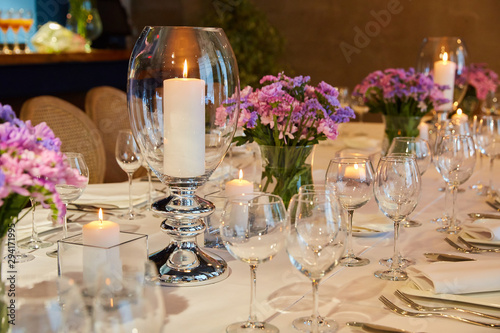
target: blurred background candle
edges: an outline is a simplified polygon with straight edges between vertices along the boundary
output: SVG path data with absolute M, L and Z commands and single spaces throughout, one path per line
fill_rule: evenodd
M 345 170 L 344 177 L 347 178 L 363 179 L 367 176 L 366 175 L 365 169 L 363 165 L 354 164 L 353 166 L 347 166 Z
M 167 176 L 176 177 L 193 177 L 203 175 L 205 171 L 205 81 L 200 79 L 191 78 L 187 78 L 188 70 L 187 61 L 184 62 L 183 78 L 176 78 L 164 80 L 163 90 L 164 146 L 164 172 Z
M 448 60 L 448 53 L 444 52 L 442 56 L 442 60 L 436 61 L 434 64 L 434 83 L 441 85 L 446 85 L 450 88 L 443 91 L 444 97 L 450 101 L 439 106 L 438 107 L 439 110 L 452 110 L 455 76 L 455 72 L 457 67 L 456 63 Z
M 468 117 L 467 114 L 463 113 L 462 109 L 459 108 L 456 113 L 452 116 L 452 120 L 462 122 L 466 122 L 468 121 Z
M 243 172 L 240 168 L 239 173 L 239 179 L 234 179 L 230 181 L 225 184 L 225 188 L 226 196 L 228 197 L 233 196 L 240 195 L 244 193 L 248 193 L 253 192 L 254 186 L 253 188 L 253 183 L 243 179 Z

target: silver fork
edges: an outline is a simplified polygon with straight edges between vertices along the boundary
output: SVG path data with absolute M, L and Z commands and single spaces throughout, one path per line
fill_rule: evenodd
M 447 237 L 446 236 L 445 241 L 457 250 L 464 253 L 480 253 L 483 251 L 480 251 L 469 249 L 464 248 L 459 245 L 449 238 Z
M 495 328 L 500 329 L 500 324 L 487 323 L 469 319 L 457 316 L 446 314 L 439 312 L 415 312 L 407 311 L 397 306 L 393 303 L 383 296 L 380 296 L 379 299 L 388 309 L 400 315 L 410 317 L 440 317 L 457 320 L 463 322 L 483 327 Z
M 458 239 L 464 244 L 472 250 L 474 251 L 481 252 L 500 252 L 500 248 L 482 248 L 478 247 L 462 238 L 461 236 L 458 236 Z
M 448 307 L 443 306 L 439 307 L 427 306 L 417 303 L 408 297 L 402 292 L 396 289 L 394 295 L 407 304 L 409 307 L 419 311 L 446 311 L 453 310 L 465 313 L 473 314 L 481 317 L 493 319 L 500 320 L 499 316 L 490 315 L 485 313 L 475 311 L 451 306 L 446 306 Z

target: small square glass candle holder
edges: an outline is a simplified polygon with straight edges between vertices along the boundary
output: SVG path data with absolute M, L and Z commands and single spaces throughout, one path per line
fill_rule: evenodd
M 220 236 L 220 222 L 222 213 L 227 200 L 227 197 L 224 190 L 207 194 L 204 198 L 210 201 L 215 205 L 215 209 L 212 214 L 206 217 L 205 220 L 206 228 L 204 234 L 204 246 L 210 248 L 225 249 L 225 247 Z
M 148 235 L 126 232 L 119 232 L 119 244 L 108 247 L 102 247 L 83 244 L 83 234 L 78 234 L 58 241 L 58 275 L 72 279 L 81 287 L 82 295 L 86 298 L 86 302 L 89 303 L 105 279 L 111 278 L 120 280 L 126 274 L 135 274 L 145 272 L 145 264 L 148 259 Z

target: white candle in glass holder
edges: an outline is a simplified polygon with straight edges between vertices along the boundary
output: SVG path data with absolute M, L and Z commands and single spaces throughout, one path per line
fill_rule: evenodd
M 191 78 L 187 78 L 187 60 L 184 64 L 183 78 L 176 78 L 164 80 L 163 91 L 163 111 L 164 133 L 164 174 L 173 177 L 196 177 L 204 174 L 205 170 L 205 81 L 200 79 Z
M 364 165 L 360 165 L 356 163 L 354 165 L 350 166 L 346 166 L 346 168 L 344 174 L 344 178 L 363 179 L 365 179 L 366 175 L 366 173 Z
M 444 52 L 442 56 L 442 60 L 436 61 L 434 64 L 434 73 L 433 75 L 434 79 L 434 83 L 441 85 L 446 85 L 450 88 L 443 91 L 444 97 L 450 101 L 438 106 L 437 109 L 440 110 L 451 110 L 453 105 L 453 98 L 456 66 L 457 67 L 456 63 L 448 60 L 448 53 Z
M 468 121 L 468 117 L 467 114 L 463 113 L 462 109 L 459 108 L 456 113 L 452 116 L 452 120 L 462 122 L 466 122 Z

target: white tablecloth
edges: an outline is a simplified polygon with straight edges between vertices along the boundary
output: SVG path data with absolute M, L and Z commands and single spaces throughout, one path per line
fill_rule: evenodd
M 378 297 L 383 294 L 394 301 L 393 291 L 404 286 L 406 282 L 391 282 L 379 280 L 372 273 L 382 267 L 378 263 L 380 258 L 392 256 L 393 247 L 392 232 L 375 237 L 354 237 L 354 249 L 357 254 L 370 259 L 371 263 L 367 266 L 352 268 L 338 267 L 322 281 L 319 289 L 320 297 L 320 312 L 323 316 L 333 318 L 339 323 L 341 333 L 354 331 L 344 324 L 349 321 L 364 321 L 393 326 L 417 332 L 489 332 L 492 330 L 439 318 L 408 318 L 397 315 L 384 308 Z M 218 283 L 195 287 L 162 287 L 166 307 L 164 332 L 223 332 L 228 324 L 248 319 L 250 281 L 248 265 L 232 258 L 225 250 L 211 250 L 226 260 L 231 271 L 228 278 Z M 275 259 L 259 266 L 257 274 L 258 317 L 275 325 L 283 332 L 296 332 L 291 325 L 292 320 L 300 316 L 309 315 L 312 310 L 310 281 L 293 267 L 283 250 Z M 432 166 L 423 177 L 422 194 L 417 208 L 411 217 L 423 223 L 422 227 L 403 229 L 400 236 L 400 251 L 406 256 L 413 258 L 419 263 L 427 263 L 423 252 L 434 252 L 459 253 L 444 242 L 445 235 L 434 231 L 438 226 L 429 221 L 441 215 L 444 207 L 444 194 L 437 189 L 444 185 L 441 177 Z M 45 255 L 50 248 L 33 252 L 36 257 L 34 261 L 17 265 L 19 284 L 57 277 L 56 260 Z M 159 227 L 161 220 L 148 213 L 147 218 L 135 221 L 122 221 L 113 216 L 109 218 L 121 224 L 122 228 L 149 235 L 149 248 L 150 254 L 168 244 L 167 236 L 161 234 Z M 487 167 L 484 162 L 484 169 L 477 171 L 463 187 L 467 192 L 459 194 L 459 217 L 463 222 L 467 221 L 466 212 L 492 212 L 491 208 L 484 202 L 485 198 L 476 195 L 468 186 L 486 177 Z M 316 181 L 321 181 L 321 172 L 325 171 L 328 161 L 339 148 L 340 141 L 334 144 L 321 144 L 316 151 L 314 163 Z M 355 212 L 354 220 L 366 214 L 381 214 L 373 198 L 368 204 Z M 381 126 L 366 124 L 364 129 L 373 127 L 373 131 L 366 133 L 381 138 Z M 500 253 L 469 255 L 478 258 L 496 258 L 500 261 Z M 26 236 L 29 219 L 25 218 L 20 224 L 21 236 Z M 37 221 L 47 218 L 47 211 L 37 210 Z M 123 186 L 122 183 L 109 186 Z M 51 240 L 58 238 L 52 235 Z

